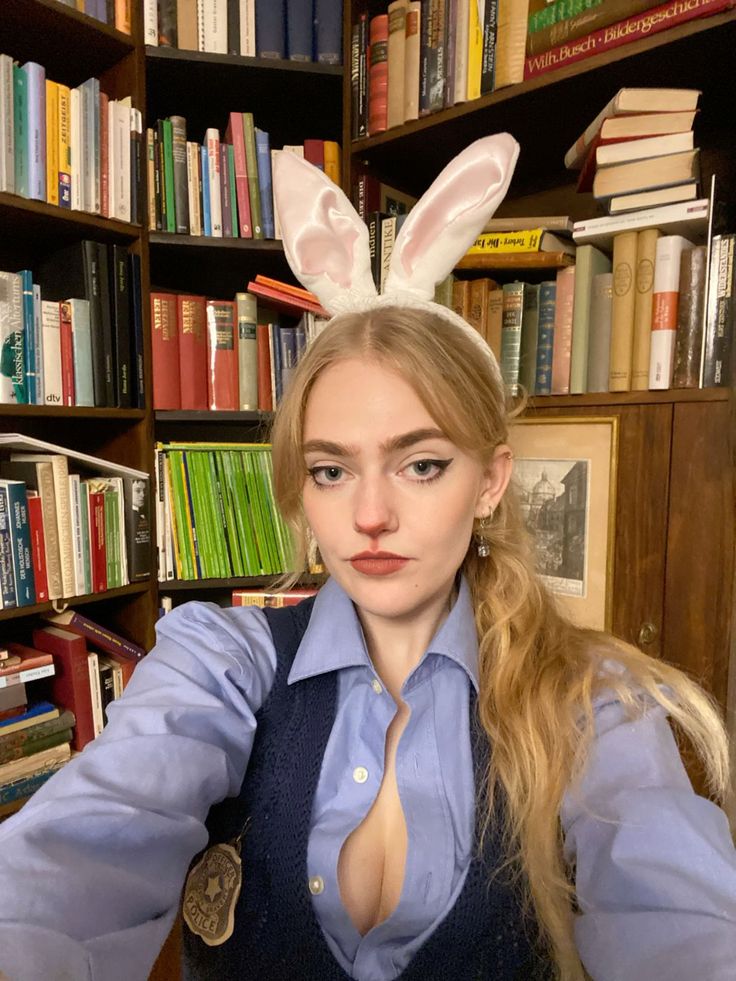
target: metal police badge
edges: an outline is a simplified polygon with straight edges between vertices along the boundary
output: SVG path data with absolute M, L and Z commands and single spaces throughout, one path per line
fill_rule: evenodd
M 206 850 L 200 861 L 189 872 L 185 885 L 182 909 L 183 918 L 190 930 L 210 946 L 222 945 L 232 934 L 234 927 L 234 913 L 241 887 L 242 875 L 240 852 L 240 835 L 233 843 L 216 845 Z

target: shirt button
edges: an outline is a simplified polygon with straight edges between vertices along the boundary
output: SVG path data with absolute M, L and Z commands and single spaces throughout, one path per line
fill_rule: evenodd
M 368 772 L 366 768 L 362 766 L 359 766 L 354 769 L 353 774 L 353 778 L 356 783 L 361 784 L 365 783 L 368 778 Z
M 377 694 L 382 694 L 383 688 L 381 684 L 375 677 L 371 683 L 373 690 Z
M 309 879 L 309 890 L 312 895 L 318 895 L 322 893 L 324 889 L 324 882 L 321 876 L 314 876 Z

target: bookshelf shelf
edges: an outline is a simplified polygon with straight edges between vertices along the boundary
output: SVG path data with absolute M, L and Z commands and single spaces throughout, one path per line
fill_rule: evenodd
M 712 388 L 708 389 L 674 389 L 662 391 L 635 391 L 620 393 L 593 393 L 578 395 L 539 396 L 529 398 L 529 409 L 575 408 L 580 407 L 611 407 L 631 405 L 658 405 L 680 403 L 700 403 L 727 402 L 729 398 L 729 390 L 725 388 Z
M 166 46 L 146 46 L 145 53 L 150 62 L 191 64 L 202 64 L 220 66 L 232 66 L 242 70 L 257 71 L 292 73 L 339 78 L 343 76 L 342 66 L 329 65 L 316 62 L 303 62 L 280 59 L 250 57 L 228 54 L 218 54 L 189 50 Z
M 670 85 L 703 89 L 699 127 L 722 127 L 732 101 L 732 86 L 713 65 L 729 65 L 736 40 L 736 12 L 731 11 L 693 21 L 481 97 L 432 114 L 350 144 L 351 155 L 370 164 L 388 182 L 414 195 L 427 188 L 443 165 L 467 145 L 484 133 L 508 131 L 518 139 L 523 149 L 514 179 L 514 193 L 523 194 L 527 184 L 535 191 L 570 183 L 571 174 L 563 168 L 564 153 L 579 134 L 581 101 L 590 107 L 604 105 L 620 87 L 634 85 Z M 523 153 L 525 146 L 544 150 L 544 166 L 541 173 L 539 152 Z M 575 111 L 561 111 L 567 106 L 575 107 Z
M 78 211 L 63 208 L 33 199 L 28 199 L 5 192 L 0 192 L 0 227 L 13 228 L 13 239 L 35 243 L 40 251 L 53 228 L 54 241 L 72 241 L 84 237 L 94 237 L 97 241 L 131 243 L 140 237 L 141 226 Z M 6 243 L 0 248 L 4 250 L 15 243 Z
M 245 577 L 197 580 L 173 580 L 159 583 L 159 589 L 161 593 L 192 591 L 234 589 L 266 589 L 274 585 L 277 576 L 266 577 Z M 304 587 L 320 585 L 325 581 L 323 576 L 310 575 L 302 577 L 299 581 L 299 586 Z
M 146 415 L 146 411 L 142 409 L 101 407 L 57 406 L 14 404 L 2 404 L 1 411 L 2 416 L 12 416 L 16 418 L 61 418 L 75 420 L 94 420 L 104 418 L 123 420 L 142 420 Z
M 34 616 L 44 613 L 54 611 L 60 608 L 75 607 L 91 603 L 146 593 L 150 590 L 150 580 L 144 580 L 103 592 L 71 597 L 45 603 L 0 610 L 0 622 L 21 617 Z
M 273 412 L 245 411 L 235 411 L 199 410 L 194 411 L 184 410 L 159 410 L 154 413 L 155 421 L 159 423 L 204 423 L 221 424 L 226 423 L 240 424 L 249 423 L 254 425 L 272 420 Z
M 239 238 L 219 238 L 211 236 L 196 236 L 159 232 L 150 232 L 148 237 L 150 246 L 154 248 L 168 248 L 180 250 L 186 249 L 207 250 L 236 250 L 240 252 L 253 253 L 255 258 L 263 254 L 283 256 L 283 246 L 281 240 L 265 239 L 260 240 Z

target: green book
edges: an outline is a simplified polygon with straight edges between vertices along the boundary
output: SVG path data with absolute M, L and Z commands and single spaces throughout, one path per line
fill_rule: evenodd
M 215 573 L 207 529 L 207 519 L 208 505 L 207 498 L 200 486 L 200 479 L 198 475 L 198 453 L 184 450 L 182 456 L 191 504 L 191 521 L 199 559 L 200 575 L 202 579 L 214 577 Z
M 232 491 L 234 505 L 236 524 L 247 576 L 259 575 L 261 571 L 260 559 L 255 540 L 255 533 L 250 515 L 245 478 L 240 451 L 226 451 L 225 456 L 228 478 Z
M 13 65 L 13 112 L 15 167 L 15 193 L 25 197 L 29 196 L 28 124 L 28 87 L 27 75 L 19 65 Z
M 501 370 L 504 381 L 508 388 L 511 395 L 515 396 L 519 394 L 519 374 L 521 335 L 523 312 L 523 303 L 525 284 L 518 281 L 503 285 L 503 303 L 501 353 Z
M 89 515 L 89 484 L 85 481 L 80 481 L 80 497 L 82 541 L 84 576 L 84 593 L 89 595 L 92 591 L 91 546 Z
M 180 562 L 182 579 L 191 580 L 197 578 L 194 571 L 193 543 L 191 538 L 187 514 L 186 493 L 184 487 L 184 476 L 183 455 L 181 451 L 168 452 L 167 456 L 173 499 L 172 503 L 174 511 L 174 527 Z
M 233 237 L 238 237 L 239 226 L 235 171 L 234 146 L 227 144 L 229 184 L 230 186 L 230 198 L 232 214 L 232 221 Z
M 576 253 L 570 370 L 570 394 L 582 394 L 588 391 L 587 381 L 590 326 L 593 280 L 596 275 L 611 272 L 612 267 L 610 259 L 594 246 L 590 244 L 579 246 Z
M 242 577 L 246 575 L 240 547 L 230 486 L 225 472 L 224 453 L 215 449 L 212 453 L 212 462 L 215 469 L 215 474 L 221 511 L 224 515 L 223 524 L 226 536 L 228 551 L 234 576 Z
M 214 503 L 212 510 L 215 516 L 215 527 L 217 548 L 221 567 L 221 576 L 228 577 L 235 574 L 232 553 L 227 536 L 228 516 L 225 508 L 224 489 L 219 482 L 214 449 L 205 454 L 208 469 L 210 486 L 212 487 L 212 499 Z
M 245 479 L 248 504 L 248 513 L 252 524 L 260 568 L 260 573 L 265 575 L 273 573 L 273 565 L 264 522 L 259 490 L 257 484 L 253 454 L 246 451 L 241 453 L 241 462 Z
M 264 235 L 262 223 L 262 215 L 260 199 L 260 186 L 258 176 L 255 133 L 253 114 L 246 111 L 243 115 L 243 123 L 249 196 L 251 211 L 251 220 L 254 239 L 263 239 Z
M 107 588 L 114 588 L 122 585 L 120 571 L 119 519 L 118 510 L 119 505 L 118 501 L 119 495 L 116 490 L 108 488 L 104 493 L 105 536 Z
M 526 284 L 523 297 L 519 371 L 519 383 L 529 395 L 534 395 L 535 389 L 539 312 L 539 284 Z
M 164 189 L 166 220 L 166 232 L 176 233 L 175 177 L 174 171 L 173 136 L 173 126 L 170 119 L 162 120 L 163 144 L 164 174 Z

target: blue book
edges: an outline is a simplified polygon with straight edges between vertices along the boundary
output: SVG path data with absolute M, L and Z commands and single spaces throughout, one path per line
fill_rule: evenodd
M 59 717 L 59 711 L 53 704 L 47 701 L 40 701 L 30 706 L 29 706 L 26 712 L 9 718 L 0 720 L 0 734 L 5 734 L 1 732 L 4 727 L 16 726 L 19 722 L 28 723 L 19 727 L 18 729 L 27 728 L 35 724 Z
M 201 165 L 202 206 L 204 234 L 207 236 L 212 236 L 212 226 L 210 206 L 209 179 L 209 160 L 206 145 L 203 145 L 200 150 L 201 156 Z
M 281 59 L 285 58 L 285 15 L 284 0 L 270 0 L 270 2 L 261 2 L 256 4 L 256 49 L 258 57 Z
M 338 65 L 342 64 L 342 29 L 343 7 L 342 0 L 315 0 L 315 21 L 314 25 L 315 39 L 315 60 L 321 63 Z
M 27 122 L 28 198 L 46 201 L 46 137 L 45 70 L 40 64 L 29 61 L 21 67 L 27 78 Z
M 15 155 L 15 193 L 25 197 L 29 197 L 28 166 L 28 82 L 27 75 L 20 66 L 14 65 L 13 70 L 13 96 L 14 100 L 13 115 Z
M 2 598 L 3 610 L 17 607 L 15 592 L 15 581 L 13 569 L 13 540 L 11 532 L 7 490 L 0 485 L 0 594 Z
M 36 404 L 36 360 L 34 330 L 35 317 L 34 313 L 32 272 L 28 270 L 20 270 L 19 274 L 21 278 L 22 288 L 23 315 L 22 319 L 23 361 L 23 372 L 24 380 L 23 389 L 24 395 L 23 402 L 29 404 Z M 19 396 L 17 401 L 22 402 Z
M 29 797 L 45 783 L 65 763 L 58 764 L 41 771 L 0 786 L 0 806 L 16 800 L 24 800 Z
M 282 327 L 278 330 L 280 349 L 281 375 L 281 381 L 282 391 L 286 392 L 296 367 L 298 358 L 297 335 L 298 327 Z
M 273 201 L 270 140 L 268 133 L 255 126 L 256 153 L 261 209 L 261 218 L 263 237 L 267 239 L 275 239 L 275 231 Z
M 34 315 L 33 330 L 35 357 L 35 364 L 36 404 L 45 404 L 45 380 L 43 358 L 42 300 L 40 284 L 33 284 L 33 307 Z
M 145 408 L 144 357 L 144 337 L 142 311 L 141 264 L 140 256 L 134 253 L 129 253 L 130 266 L 132 333 L 132 356 L 133 370 L 132 399 L 134 407 Z
M 85 299 L 71 299 L 69 303 L 72 314 L 72 341 L 74 376 L 74 405 L 91 407 L 95 405 L 94 397 L 90 307 L 89 301 Z
M 286 0 L 286 26 L 288 59 L 310 63 L 313 59 L 313 7 L 312 0 Z
M 551 391 L 551 384 L 556 296 L 556 281 L 546 281 L 540 284 L 539 297 L 538 328 L 535 395 L 549 395 Z
M 16 601 L 19 607 L 33 605 L 36 600 L 34 577 L 31 555 L 31 543 L 25 482 L 5 479 L 0 481 L 0 487 L 5 488 L 7 494 L 9 526 L 10 526 Z

